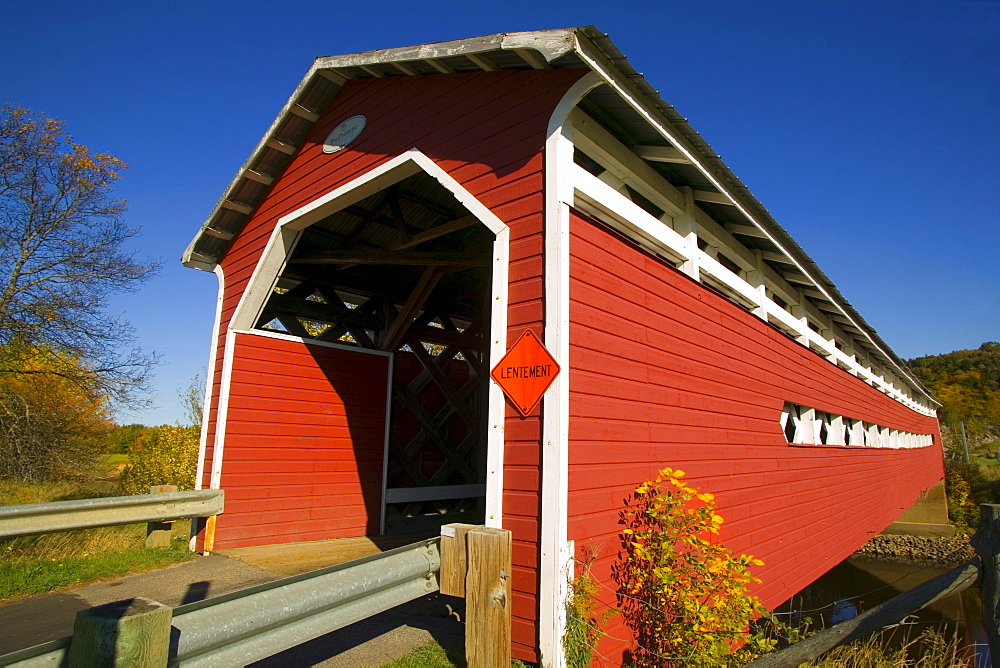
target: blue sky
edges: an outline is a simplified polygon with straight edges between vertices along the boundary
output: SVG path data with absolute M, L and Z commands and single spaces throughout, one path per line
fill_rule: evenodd
M 175 392 L 206 365 L 217 288 L 214 275 L 180 267 L 180 254 L 315 57 L 495 33 L 593 24 L 607 33 L 638 70 L 688 119 L 900 356 L 907 358 L 971 347 L 1000 338 L 1000 236 L 996 201 L 1000 186 L 1000 1 L 778 1 L 592 2 L 370 2 L 279 3 L 257 2 L 58 2 L 8 5 L 0 22 L 0 99 L 61 118 L 78 141 L 118 156 L 131 165 L 117 193 L 129 201 L 129 221 L 143 228 L 135 250 L 163 260 L 163 271 L 138 292 L 113 298 L 110 313 L 134 324 L 143 348 L 162 352 L 151 410 L 119 419 L 169 424 L 182 416 Z

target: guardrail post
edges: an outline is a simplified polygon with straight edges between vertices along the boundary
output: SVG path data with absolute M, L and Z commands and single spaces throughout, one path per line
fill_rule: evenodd
M 466 581 L 468 568 L 467 553 L 467 534 L 470 530 L 477 529 L 480 525 L 457 523 L 441 526 L 440 549 L 441 568 L 440 573 L 440 593 L 457 597 L 466 597 Z
M 981 513 L 979 526 L 971 541 L 981 561 L 981 580 L 984 624 L 992 657 L 995 663 L 1000 655 L 1000 505 L 990 504 L 980 504 Z
M 146 530 L 146 540 L 145 544 L 147 548 L 169 548 L 172 535 L 172 527 L 173 521 L 165 521 L 163 522 L 148 522 Z M 177 492 L 179 488 L 175 485 L 158 485 L 150 487 L 150 494 Z
M 73 637 L 69 653 L 69 668 L 114 667 L 160 668 L 167 665 L 170 641 L 172 609 L 168 606 L 143 598 L 135 598 L 115 602 L 80 611 L 75 618 Z
M 469 666 L 475 668 L 509 668 L 511 661 L 511 558 L 512 540 L 510 531 L 484 527 L 479 527 L 468 531 L 466 535 L 468 572 L 466 583 L 466 658 Z

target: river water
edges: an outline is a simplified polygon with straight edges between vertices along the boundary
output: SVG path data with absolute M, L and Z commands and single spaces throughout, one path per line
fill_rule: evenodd
M 776 611 L 782 619 L 794 626 L 801 624 L 804 617 L 811 617 L 815 628 L 824 628 L 853 617 L 950 569 L 922 566 L 851 557 L 835 567 Z M 900 630 L 910 633 L 894 632 L 893 637 L 913 639 L 929 626 L 939 630 L 958 633 L 976 648 L 976 668 L 987 668 L 991 666 L 983 621 L 980 591 L 978 587 L 970 588 L 939 600 L 907 619 Z

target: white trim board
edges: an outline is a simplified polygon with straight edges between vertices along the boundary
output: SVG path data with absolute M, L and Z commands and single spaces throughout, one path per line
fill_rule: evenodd
M 225 293 L 225 279 L 224 270 L 219 264 L 212 269 L 217 278 L 218 288 L 215 314 L 214 318 L 208 363 L 206 369 L 206 374 L 201 428 L 199 438 L 199 447 L 194 490 L 202 490 L 206 454 L 209 431 L 210 412 L 216 372 L 216 363 L 218 354 L 219 332 Z M 203 519 L 195 518 L 191 521 L 188 549 L 192 552 L 196 551 L 197 534 L 204 523 Z M 221 386 L 220 388 L 220 403 L 221 401 Z
M 595 73 L 587 73 L 565 93 L 550 117 L 545 148 L 544 214 L 545 218 L 544 274 L 545 322 L 544 339 L 546 347 L 560 365 L 561 371 L 545 394 L 542 421 L 540 549 L 539 560 L 539 652 L 542 666 L 564 666 L 566 661 L 561 641 L 566 627 L 565 603 L 568 598 L 568 582 L 572 574 L 572 548 L 568 540 L 569 369 L 569 242 L 570 206 L 573 200 L 574 147 L 572 141 L 571 111 L 588 92 L 602 83 Z
M 367 349 L 352 345 L 306 338 L 287 334 L 280 332 L 268 331 L 255 329 L 253 330 L 231 330 L 236 334 L 242 334 L 295 342 L 305 344 L 338 349 L 348 351 L 375 355 L 380 356 L 392 357 L 392 352 L 379 350 Z

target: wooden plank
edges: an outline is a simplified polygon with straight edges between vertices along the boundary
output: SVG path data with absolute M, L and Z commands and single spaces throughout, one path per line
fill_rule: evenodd
M 172 520 L 164 522 L 148 522 L 146 529 L 146 537 L 145 546 L 148 548 L 170 548 L 173 524 Z M 177 485 L 157 485 L 150 488 L 150 494 L 177 492 L 178 490 Z
M 310 320 L 316 320 L 332 324 L 341 324 L 350 327 L 359 327 L 363 329 L 380 330 L 385 326 L 385 318 L 380 314 L 359 313 L 356 309 L 341 308 L 302 298 L 297 298 L 274 294 L 267 308 L 280 318 L 284 316 L 298 316 Z
M 672 146 L 648 145 L 638 145 L 634 147 L 634 151 L 637 155 L 645 160 L 652 162 L 660 162 L 682 164 L 690 164 L 690 160 L 680 151 L 676 148 Z
M 418 70 L 404 62 L 393 62 L 392 65 L 405 74 L 409 76 L 417 76 L 420 74 Z
M 466 534 L 467 548 L 468 574 L 466 582 L 466 658 L 468 665 L 480 668 L 509 668 L 511 661 L 511 618 L 512 596 L 511 574 L 512 545 L 511 532 L 507 530 L 483 527 L 471 530 Z
M 246 203 L 226 199 L 222 201 L 221 206 L 226 209 L 232 210 L 249 216 L 253 211 L 253 207 Z
M 424 61 L 438 71 L 438 72 L 447 74 L 452 73 L 455 71 L 451 67 L 444 63 L 436 59 L 425 59 Z
M 373 76 L 377 78 L 384 78 L 386 75 L 382 72 L 378 70 L 373 67 L 364 65 L 359 65 L 360 69 Z
M 990 504 L 981 504 L 981 514 L 979 527 L 971 542 L 980 558 L 982 565 L 982 582 L 983 617 L 991 653 L 995 663 L 1000 655 L 1000 505 Z
M 735 206 L 735 203 L 725 195 L 717 192 L 697 190 L 693 190 L 693 196 L 695 201 L 731 206 Z
M 761 251 L 761 258 L 770 261 L 794 266 L 795 262 L 785 254 L 767 251 Z
M 521 49 L 514 49 L 515 53 L 536 70 L 546 70 L 551 69 L 551 65 L 539 54 L 535 50 L 523 48 Z
M 729 224 L 726 227 L 730 233 L 757 238 L 767 238 L 767 236 L 762 230 L 755 226 L 750 225 Z
M 235 233 L 226 231 L 211 227 L 207 227 L 203 229 L 203 234 L 213 237 L 228 241 L 233 239 L 235 237 Z
M 440 500 L 463 499 L 485 496 L 485 484 L 465 484 L 463 485 L 436 485 L 420 487 L 390 488 L 386 490 L 385 503 L 391 503 L 418 502 Z
M 406 303 L 390 325 L 383 338 L 381 349 L 386 350 L 395 350 L 400 344 L 411 324 L 415 315 L 423 306 L 436 286 L 443 276 L 438 270 L 428 267 L 423 273 L 408 297 Z
M 403 250 L 469 227 L 480 222 L 479 219 L 472 215 L 468 215 L 433 227 L 423 232 L 410 236 L 409 240 L 396 245 L 390 249 L 394 251 Z
M 429 326 L 417 328 L 412 328 L 411 332 L 413 336 L 424 342 L 442 345 L 453 345 L 474 351 L 478 351 L 482 346 L 482 338 L 478 335 L 469 333 Z
M 291 264 L 369 264 L 392 265 L 409 265 L 433 267 L 444 266 L 479 267 L 489 266 L 489 259 L 476 257 L 467 251 L 453 252 L 430 252 L 351 249 L 308 254 L 291 260 Z
M 476 54 L 468 53 L 464 56 L 483 71 L 497 71 L 499 68 L 489 62 L 484 58 Z
M 274 181 L 274 177 L 252 170 L 248 169 L 243 172 L 243 177 L 256 182 L 266 185 L 270 185 Z
M 294 104 L 288 109 L 291 113 L 300 117 L 310 122 L 314 123 L 320 118 L 320 114 L 299 104 Z
M 269 138 L 265 144 L 268 147 L 289 155 L 294 154 L 296 150 L 295 146 L 277 139 L 275 138 Z
M 440 572 L 440 590 L 442 594 L 459 597 L 465 597 L 468 566 L 467 557 L 467 532 L 480 526 L 478 525 L 459 523 L 451 523 L 441 527 L 440 550 L 441 567 Z
M 351 77 L 347 76 L 343 73 L 337 72 L 332 69 L 325 68 L 317 70 L 317 74 L 338 85 L 342 85 L 348 81 Z

